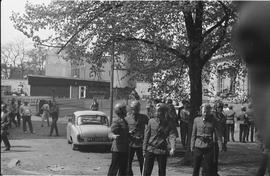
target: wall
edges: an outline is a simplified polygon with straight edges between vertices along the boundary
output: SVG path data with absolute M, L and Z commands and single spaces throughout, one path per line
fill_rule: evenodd
M 28 85 L 28 81 L 27 80 L 13 79 L 1 79 L 1 86 L 11 86 L 11 91 L 14 92 L 19 92 L 20 88 L 21 88 L 20 85 L 23 85 L 22 89 L 24 89 L 22 90 L 28 94 L 26 95 L 30 95 L 30 85 Z
M 48 55 L 46 59 L 45 68 L 45 75 L 48 76 L 54 76 L 67 77 L 71 77 L 71 64 L 69 62 L 62 59 L 61 56 L 56 53 L 58 51 L 56 50 L 52 50 L 48 52 Z
M 57 97 L 64 97 L 69 98 L 70 96 L 70 87 L 68 86 L 38 86 L 34 85 L 32 86 L 31 87 L 31 96 L 52 96 L 53 94 L 52 90 L 56 91 L 55 92 L 55 95 L 57 95 Z

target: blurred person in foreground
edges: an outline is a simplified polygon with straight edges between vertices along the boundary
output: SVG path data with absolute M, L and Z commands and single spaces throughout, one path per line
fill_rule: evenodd
M 111 131 L 109 134 L 109 138 L 113 139 L 112 147 L 111 148 L 112 154 L 112 158 L 108 173 L 108 176 L 116 176 L 118 172 L 118 176 L 126 176 L 127 174 L 128 161 L 129 135 L 129 129 L 128 124 L 125 118 L 127 114 L 126 105 L 123 103 L 117 103 L 114 108 L 114 111 L 117 116 L 117 117 L 113 122 L 111 126 Z
M 258 138 L 263 147 L 262 158 L 262 162 L 260 167 L 266 166 L 270 175 L 270 161 L 269 163 L 270 155 L 270 76 L 270 29 L 270 2 L 252 1 L 250 2 L 240 2 L 240 10 L 239 20 L 236 27 L 234 41 L 235 39 L 235 45 L 247 64 L 249 74 L 250 82 L 250 87 L 253 107 L 254 109 L 255 123 L 258 130 L 257 132 Z M 264 175 L 264 173 L 259 173 L 260 169 L 256 175 Z
M 7 109 L 7 105 L 3 103 L 1 105 L 1 144 L 3 140 L 5 147 L 4 151 L 9 151 L 11 146 L 10 145 L 7 135 L 9 133 L 7 132 L 10 121 L 9 120 L 9 113 Z
M 149 120 L 148 124 L 145 130 L 145 132 L 143 144 L 143 151 L 145 159 L 144 163 L 143 174 L 145 176 L 150 176 L 152 173 L 153 168 L 154 164 L 154 161 L 157 160 L 158 164 L 158 175 L 161 176 L 165 176 L 166 174 L 166 167 L 168 150 L 167 145 L 168 147 L 167 139 L 169 139 L 170 147 L 171 148 L 169 152 L 170 156 L 174 155 L 175 149 L 175 145 L 176 137 L 174 125 L 172 121 L 168 119 L 167 120 L 168 107 L 166 104 L 162 103 L 158 103 L 156 106 L 155 117 Z
M 145 127 L 148 123 L 148 118 L 145 114 L 140 114 L 140 108 L 141 106 L 139 101 L 135 100 L 134 100 L 130 103 L 129 110 L 129 111 L 126 118 L 124 119 L 127 121 L 129 129 L 129 151 L 128 170 L 128 175 L 131 176 L 133 175 L 132 166 L 133 159 L 135 154 L 135 152 L 139 163 L 139 165 L 141 174 L 142 174 L 143 166 L 143 150 L 142 148 L 144 135 Z

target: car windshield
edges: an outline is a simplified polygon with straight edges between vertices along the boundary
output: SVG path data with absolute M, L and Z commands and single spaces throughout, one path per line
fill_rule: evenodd
M 92 124 L 103 125 L 107 125 L 108 123 L 107 117 L 103 116 L 95 115 L 82 115 L 84 116 L 79 116 L 78 119 L 78 125 L 85 125 Z

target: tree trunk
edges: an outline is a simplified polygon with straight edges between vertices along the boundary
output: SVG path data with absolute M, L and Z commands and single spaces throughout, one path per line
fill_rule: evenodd
M 191 117 L 189 122 L 188 135 L 187 150 L 184 157 L 183 164 L 188 165 L 190 165 L 192 162 L 192 154 L 190 149 L 191 137 L 193 124 L 194 118 L 196 118 L 197 117 L 200 110 L 200 107 L 202 103 L 202 78 L 201 80 L 202 72 L 202 67 L 199 61 L 200 61 L 200 58 L 199 57 L 195 59 L 193 59 L 193 64 L 192 62 L 189 66 L 190 89 L 190 97 L 191 95 L 190 104 L 190 113 L 191 111 L 190 117 Z

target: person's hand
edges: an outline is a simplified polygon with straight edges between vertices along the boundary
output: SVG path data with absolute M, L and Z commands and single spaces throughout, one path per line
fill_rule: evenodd
M 172 148 L 170 151 L 170 156 L 173 156 L 175 152 L 175 149 Z
M 112 135 L 112 139 L 116 139 L 121 135 L 114 134 Z

